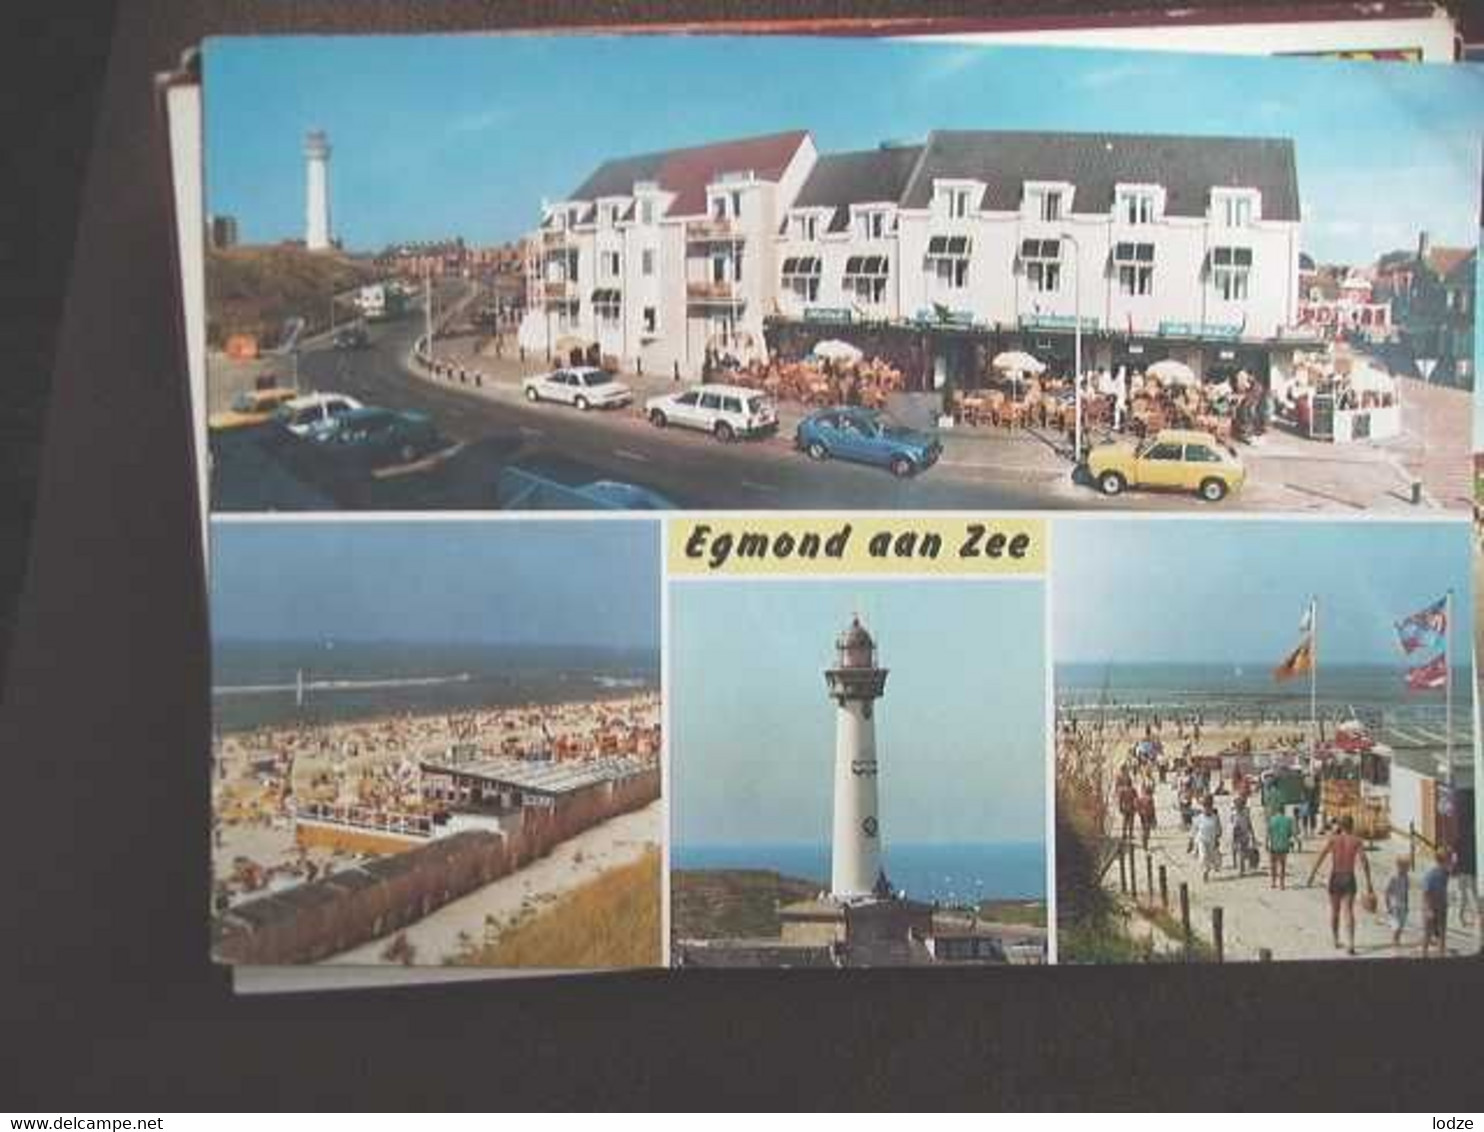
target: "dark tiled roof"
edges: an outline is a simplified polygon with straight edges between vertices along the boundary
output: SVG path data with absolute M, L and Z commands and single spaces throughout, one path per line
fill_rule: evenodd
M 629 196 L 636 181 L 653 181 L 676 196 L 668 212 L 675 215 L 694 215 L 705 211 L 705 188 L 723 173 L 752 171 L 761 180 L 777 180 L 807 136 L 807 131 L 796 131 L 732 140 L 702 146 L 668 150 L 610 160 L 599 166 L 568 198 L 575 201 L 590 201 L 602 196 Z
M 923 146 L 893 146 L 878 149 L 820 156 L 794 202 L 794 207 L 830 207 L 835 209 L 829 227 L 829 231 L 840 231 L 848 227 L 850 204 L 899 200 L 923 150 Z
M 1198 217 L 1205 216 L 1211 187 L 1254 188 L 1262 193 L 1262 214 L 1265 219 L 1298 221 L 1300 214 L 1294 146 L 1291 139 L 1007 131 L 933 131 L 902 200 L 905 207 L 924 208 L 930 204 L 934 178 L 967 178 L 986 182 L 981 208 L 1010 211 L 1020 208 L 1024 181 L 1066 181 L 1076 185 L 1075 212 L 1111 211 L 1117 183 L 1156 183 L 1167 188 L 1166 215 Z

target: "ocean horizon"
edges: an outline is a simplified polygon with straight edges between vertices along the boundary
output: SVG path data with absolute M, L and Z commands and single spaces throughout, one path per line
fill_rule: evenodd
M 648 651 L 603 650 L 578 647 L 414 644 L 352 641 L 322 642 L 217 641 L 213 647 L 212 691 L 214 724 L 220 732 L 234 732 L 262 726 L 290 726 L 353 721 L 402 714 L 427 714 L 610 698 L 659 688 L 658 658 Z M 303 705 L 298 702 L 298 680 L 301 670 L 307 687 Z
M 1046 890 L 1046 845 L 1041 842 L 1018 841 L 974 843 L 887 842 L 882 860 L 891 886 L 913 898 L 948 903 L 968 903 L 986 899 L 1045 900 Z M 800 879 L 818 882 L 822 890 L 829 886 L 831 848 L 828 844 L 786 843 L 687 845 L 676 842 L 671 847 L 671 869 L 765 869 Z

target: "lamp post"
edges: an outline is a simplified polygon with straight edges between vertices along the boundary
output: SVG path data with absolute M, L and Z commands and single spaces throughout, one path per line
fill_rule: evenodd
M 1082 368 L 1082 332 L 1080 310 L 1080 246 L 1076 237 L 1069 232 L 1063 232 L 1062 236 L 1073 248 L 1073 262 L 1072 283 L 1074 296 L 1074 467 L 1081 462 L 1083 449 Z

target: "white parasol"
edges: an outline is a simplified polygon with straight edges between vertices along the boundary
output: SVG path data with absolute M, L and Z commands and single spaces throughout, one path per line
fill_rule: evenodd
M 812 353 L 814 357 L 837 362 L 859 362 L 863 357 L 863 352 L 852 344 L 836 339 L 820 341 L 813 348 Z
M 994 357 L 991 365 L 997 370 L 1018 375 L 1024 374 L 1038 375 L 1045 371 L 1046 365 L 1025 351 L 1004 351 Z
M 1147 368 L 1146 375 L 1154 377 L 1163 382 L 1181 385 L 1198 385 L 1198 377 L 1188 365 L 1173 359 L 1164 359 L 1153 364 Z

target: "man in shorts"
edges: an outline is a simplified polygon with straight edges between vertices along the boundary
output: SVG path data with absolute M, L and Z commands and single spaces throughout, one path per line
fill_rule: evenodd
M 1286 865 L 1287 857 L 1293 846 L 1294 830 L 1294 822 L 1281 804 L 1269 817 L 1267 825 L 1267 850 L 1269 859 L 1270 887 L 1286 891 Z
M 1338 829 L 1331 834 L 1315 862 L 1308 879 L 1310 887 L 1326 858 L 1332 862 L 1328 888 L 1330 906 L 1330 920 L 1334 945 L 1338 950 L 1341 946 L 1339 925 L 1342 911 L 1346 922 L 1348 941 L 1347 954 L 1355 956 L 1355 924 L 1354 905 L 1357 889 L 1356 866 L 1364 873 L 1367 900 L 1375 900 L 1369 864 L 1363 841 L 1353 833 L 1354 821 L 1348 814 L 1338 822 Z

